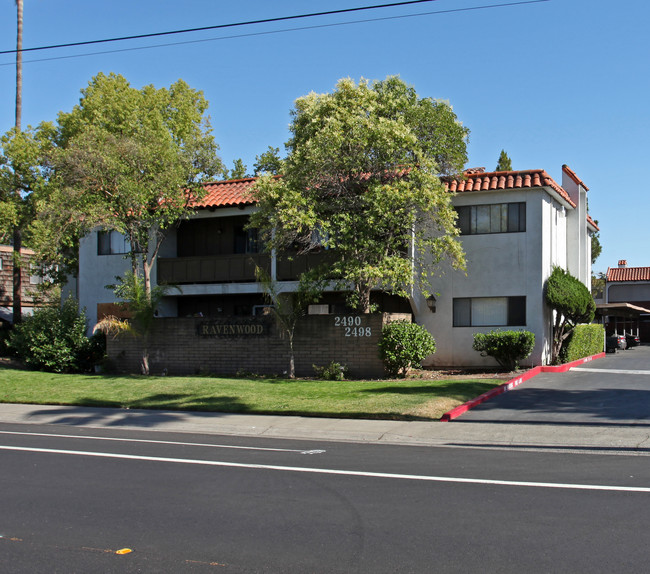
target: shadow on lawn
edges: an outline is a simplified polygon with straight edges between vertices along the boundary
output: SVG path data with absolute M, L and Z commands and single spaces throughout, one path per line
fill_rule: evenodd
M 427 394 L 433 396 L 448 397 L 467 396 L 467 400 L 479 395 L 495 387 L 499 386 L 500 380 L 496 380 L 457 382 L 443 382 L 434 386 L 430 385 L 416 386 L 406 386 L 394 385 L 364 390 L 359 391 L 360 393 L 381 394 L 390 393 L 406 395 L 409 394 Z
M 183 411 L 192 411 L 192 417 L 202 416 L 213 417 L 232 412 L 246 413 L 250 411 L 247 406 L 234 397 L 209 397 L 203 398 L 188 394 L 158 394 L 138 400 L 122 402 L 110 401 L 101 401 L 90 398 L 82 398 L 77 400 L 74 405 L 70 405 L 33 411 L 30 415 L 34 417 L 58 415 L 60 417 L 47 424 L 84 425 L 101 423 L 105 426 L 133 425 L 145 428 L 172 421 L 181 421 L 189 416 Z

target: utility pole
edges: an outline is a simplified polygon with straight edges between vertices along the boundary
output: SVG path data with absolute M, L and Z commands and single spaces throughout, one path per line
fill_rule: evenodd
M 19 221 L 14 227 L 13 234 L 13 324 L 15 325 L 21 322 L 22 318 L 22 264 L 21 260 L 22 232 Z M 17 40 L 16 63 L 16 97 L 15 120 L 16 133 L 21 131 L 22 101 L 22 46 L 23 24 L 23 0 L 16 0 L 17 10 Z M 15 190 L 18 195 L 17 201 L 20 201 L 20 190 Z

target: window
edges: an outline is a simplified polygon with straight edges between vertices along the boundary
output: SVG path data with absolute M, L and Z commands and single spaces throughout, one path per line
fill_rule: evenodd
M 455 298 L 453 302 L 453 327 L 502 326 L 524 326 L 526 322 L 526 297 L 522 296 L 514 297 Z
M 526 231 L 526 205 L 523 201 L 519 203 L 508 203 L 484 205 L 460 206 L 455 208 L 458 214 L 457 224 L 462 235 L 497 233 L 520 232 Z
M 112 230 L 110 231 L 97 231 L 97 251 L 98 255 L 109 255 L 130 253 L 130 248 L 129 243 L 124 235 L 118 232 Z
M 250 254 L 259 253 L 261 245 L 258 239 L 258 229 L 245 229 L 243 226 L 234 228 L 234 254 Z
M 30 285 L 38 285 L 43 283 L 43 278 L 41 275 L 40 270 L 37 266 L 32 264 L 30 267 Z

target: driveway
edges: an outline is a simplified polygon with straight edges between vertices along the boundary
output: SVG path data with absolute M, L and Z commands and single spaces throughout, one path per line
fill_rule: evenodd
M 490 422 L 528 424 L 604 425 L 639 425 L 650 426 L 650 346 L 642 345 L 598 359 L 564 373 L 542 373 L 513 390 L 493 398 L 459 417 L 454 423 L 465 422 Z

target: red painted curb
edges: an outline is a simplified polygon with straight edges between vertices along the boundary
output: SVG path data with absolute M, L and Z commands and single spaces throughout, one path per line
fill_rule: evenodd
M 513 379 L 488 391 L 477 397 L 443 414 L 440 420 L 442 422 L 449 422 L 471 409 L 484 402 L 494 397 L 509 391 L 517 387 L 524 382 L 534 377 L 543 372 L 550 372 L 561 373 L 566 372 L 573 367 L 586 363 L 599 358 L 605 357 L 605 353 L 603 352 L 598 354 L 580 359 L 569 363 L 553 366 L 538 366 L 531 369 L 520 376 Z

